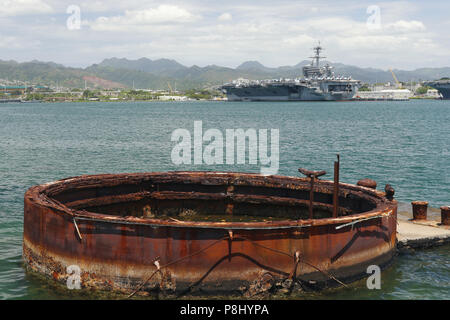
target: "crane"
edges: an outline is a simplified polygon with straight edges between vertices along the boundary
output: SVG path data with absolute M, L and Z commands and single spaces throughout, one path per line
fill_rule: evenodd
M 173 90 L 169 82 L 167 82 L 168 86 L 170 90 L 169 92 L 172 93 L 173 91 Z
M 397 85 L 397 87 L 401 89 L 402 87 L 401 83 L 399 82 L 397 78 L 392 69 L 391 67 L 390 71 Z

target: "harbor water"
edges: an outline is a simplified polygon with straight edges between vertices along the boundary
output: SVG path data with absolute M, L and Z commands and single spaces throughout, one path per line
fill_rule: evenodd
M 209 165 L 203 164 L 175 165 L 170 156 L 176 142 L 171 141 L 172 131 L 182 128 L 194 133 L 194 121 L 202 121 L 203 131 L 213 128 L 225 133 L 226 129 L 279 129 L 279 175 L 298 176 L 298 167 L 327 171 L 326 179 L 333 180 L 333 163 L 338 152 L 341 157 L 340 181 L 354 184 L 361 178 L 369 178 L 378 182 L 378 188 L 382 190 L 387 182 L 396 189 L 395 197 L 402 203 L 418 200 L 427 200 L 433 208 L 450 204 L 450 101 L 416 100 L 400 102 L 299 102 L 278 103 L 262 102 L 247 103 L 231 102 L 156 102 L 28 103 L 4 103 L 0 107 L 0 299 L 88 299 L 105 298 L 101 295 L 80 291 L 63 289 L 35 275 L 26 273 L 22 263 L 23 195 L 30 186 L 72 176 L 87 174 L 181 170 L 209 170 L 251 172 L 260 172 L 260 165 Z M 382 272 L 382 290 L 368 290 L 364 281 L 357 282 L 348 289 L 329 290 L 292 297 L 298 299 L 450 299 L 450 247 L 445 246 L 398 255 L 392 267 Z

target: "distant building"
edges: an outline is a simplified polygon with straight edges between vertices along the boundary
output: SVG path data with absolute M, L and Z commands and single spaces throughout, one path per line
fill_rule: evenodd
M 48 86 L 44 86 L 36 85 L 38 86 L 33 86 L 32 89 L 34 92 L 52 92 L 52 91 Z
M 121 91 L 117 90 L 118 91 L 106 90 L 105 91 L 101 91 L 100 93 L 102 96 L 117 97 L 119 96 Z
M 424 95 L 429 98 L 433 98 L 437 99 L 441 98 L 441 95 L 437 89 L 428 89 L 427 93 Z
M 2 85 L 0 88 L 1 92 L 6 93 L 4 94 L 19 95 L 24 94 L 27 90 L 30 91 L 32 90 L 32 87 L 24 86 L 23 85 L 19 86 L 14 86 Z
M 181 96 L 165 95 L 161 95 L 163 96 L 159 96 L 159 100 L 166 101 L 186 101 L 189 99 L 185 96 Z
M 362 100 L 369 100 L 373 101 L 384 100 L 399 101 L 404 100 L 408 100 L 414 95 L 411 91 L 407 89 L 389 89 L 391 90 L 368 91 L 360 91 L 355 95 L 355 99 Z
M 226 97 L 214 97 L 213 100 L 216 101 L 226 101 L 229 99 Z
M 22 95 L 27 92 L 46 92 L 50 91 L 49 87 L 41 86 L 37 86 L 17 85 L 0 85 L 0 92 L 5 94 L 12 95 Z

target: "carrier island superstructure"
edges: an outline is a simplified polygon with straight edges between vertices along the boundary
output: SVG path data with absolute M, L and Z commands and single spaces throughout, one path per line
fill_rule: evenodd
M 331 65 L 320 66 L 320 59 L 324 58 L 320 54 L 323 49 L 320 44 L 314 48 L 315 55 L 312 58 L 311 64 L 303 67 L 303 74 L 304 78 L 288 79 L 254 80 L 241 79 L 235 80 L 222 86 L 222 89 L 226 94 L 229 101 L 335 101 L 352 100 L 361 85 L 360 80 L 354 80 L 350 77 L 337 76 L 333 73 Z

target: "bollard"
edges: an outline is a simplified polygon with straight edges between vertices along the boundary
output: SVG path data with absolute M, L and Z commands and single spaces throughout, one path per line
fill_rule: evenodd
M 427 220 L 427 210 L 428 202 L 424 201 L 413 201 L 412 204 L 413 216 L 413 220 Z
M 373 189 L 376 189 L 377 184 L 376 181 L 372 180 L 373 179 L 364 178 L 366 179 L 359 180 L 357 183 L 357 185 Z
M 441 209 L 441 221 L 442 225 L 450 226 L 450 206 L 443 206 L 439 209 Z
M 393 201 L 394 200 L 395 190 L 390 184 L 386 184 L 385 189 L 386 198 L 391 201 Z

